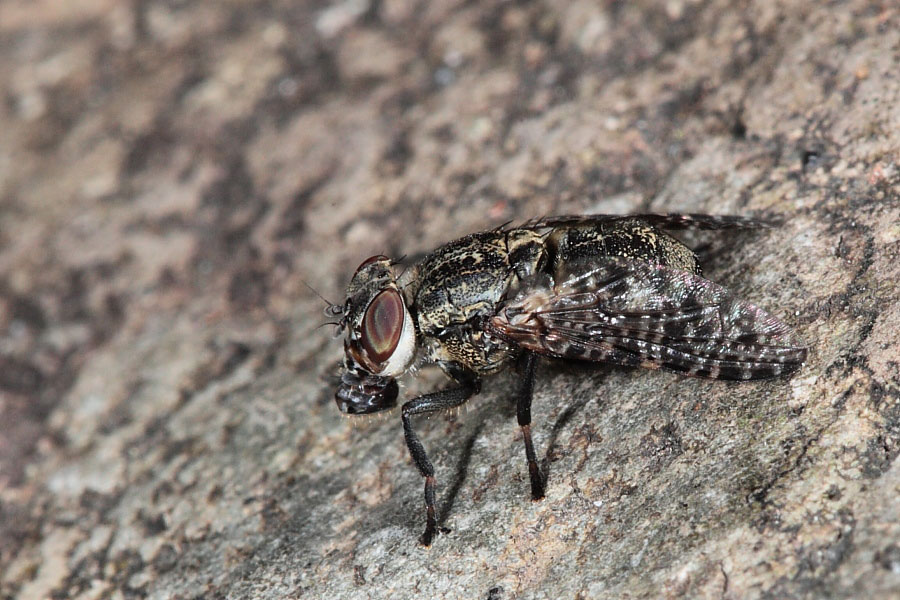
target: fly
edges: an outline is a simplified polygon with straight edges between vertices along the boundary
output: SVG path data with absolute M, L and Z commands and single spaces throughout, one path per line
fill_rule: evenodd
M 359 265 L 348 286 L 345 304 L 329 307 L 329 314 L 338 318 L 344 334 L 344 367 L 335 400 L 342 413 L 353 415 L 377 413 L 396 407 L 399 390 L 395 379 L 414 365 L 437 364 L 455 383 L 452 387 L 408 400 L 402 405 L 401 417 L 407 448 L 424 481 L 426 527 L 419 543 L 430 545 L 436 532 L 435 471 L 413 426 L 413 417 L 460 406 L 480 391 L 482 378 L 515 363 L 522 373 L 522 384 L 517 394 L 517 421 L 522 430 L 533 501 L 543 498 L 545 489 L 531 436 L 531 407 L 536 358 L 573 359 L 670 370 L 690 376 L 727 380 L 758 380 L 789 374 L 800 368 L 808 351 L 785 323 L 702 276 L 697 254 L 663 230 L 688 229 L 748 229 L 772 226 L 766 221 L 734 216 L 644 214 L 553 217 L 469 235 L 443 245 L 401 273 L 386 256 L 373 256 Z

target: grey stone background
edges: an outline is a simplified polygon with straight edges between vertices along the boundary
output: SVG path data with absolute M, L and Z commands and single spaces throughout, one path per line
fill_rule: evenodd
M 894 2 L 848 1 L 484 2 L 393 0 L 194 2 L 5 0 L 0 7 L 0 598 L 900 598 L 900 192 L 900 10 Z M 340 351 L 306 282 L 337 299 L 356 265 L 371 253 L 412 254 L 474 230 L 536 215 L 641 210 L 783 215 L 784 227 L 755 234 L 695 235 L 709 276 L 787 320 L 811 346 L 809 362 L 794 379 L 743 385 L 691 380 L 664 373 L 542 363 L 535 399 L 535 438 L 550 479 L 547 499 L 530 503 L 523 452 L 508 394 L 515 376 L 500 374 L 463 412 L 421 423 L 438 472 L 438 504 L 446 533 L 427 551 L 414 544 L 422 528 L 421 481 L 408 459 L 397 416 L 354 423 L 340 417 L 331 399 Z M 442 385 L 441 375 L 425 372 L 402 390 L 407 396 Z

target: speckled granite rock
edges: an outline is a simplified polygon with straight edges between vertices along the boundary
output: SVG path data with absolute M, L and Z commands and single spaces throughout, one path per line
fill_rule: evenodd
M 225 3 L 88 0 L 76 4 L 11 0 L 0 4 L 0 432 L 0 598 L 795 598 L 900 596 L 900 104 L 900 11 L 890 2 L 593 2 L 415 2 L 411 0 Z M 321 325 L 321 305 L 303 281 L 337 299 L 356 263 L 372 253 L 412 254 L 476 229 L 542 214 L 649 210 L 785 215 L 783 228 L 748 236 L 696 236 L 710 276 L 786 319 L 812 347 L 808 365 L 791 380 L 741 385 L 689 380 L 665 373 L 541 364 L 534 408 L 535 438 L 549 473 L 548 497 L 531 504 L 513 408 L 505 396 L 514 376 L 498 375 L 464 413 L 424 422 L 421 432 L 438 468 L 440 519 L 449 530 L 429 550 L 419 549 L 421 482 L 406 454 L 398 417 L 357 423 L 341 419 L 331 399 L 340 346 Z M 441 375 L 425 372 L 403 390 L 407 395 L 441 385 Z

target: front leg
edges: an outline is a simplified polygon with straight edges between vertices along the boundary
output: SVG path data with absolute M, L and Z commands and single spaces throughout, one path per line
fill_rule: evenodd
M 418 436 L 412 428 L 410 417 L 415 415 L 426 414 L 462 405 L 471 397 L 479 392 L 481 385 L 480 380 L 474 372 L 461 369 L 455 370 L 445 369 L 459 382 L 461 386 L 417 397 L 405 403 L 402 408 L 402 420 L 406 444 L 410 454 L 419 472 L 425 479 L 426 529 L 419 541 L 422 545 L 429 546 L 436 531 L 435 498 L 435 484 L 434 469 Z

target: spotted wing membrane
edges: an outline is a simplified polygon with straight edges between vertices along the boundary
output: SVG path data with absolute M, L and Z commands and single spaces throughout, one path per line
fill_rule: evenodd
M 487 326 L 490 333 L 539 354 L 557 357 L 672 370 L 692 376 L 731 380 L 763 379 L 795 372 L 806 358 L 806 350 L 787 325 L 754 305 L 742 300 L 721 286 L 694 274 L 653 264 L 610 257 L 571 267 L 555 284 L 549 280 L 526 286 L 491 319 Z
M 741 230 L 770 228 L 779 224 L 779 220 L 775 218 L 758 218 L 728 215 L 686 214 L 645 213 L 641 214 L 597 214 L 558 216 L 540 218 L 528 222 L 520 227 L 534 229 L 585 224 L 610 223 L 625 220 L 638 219 L 658 228 L 669 230 L 694 229 L 703 230 Z

